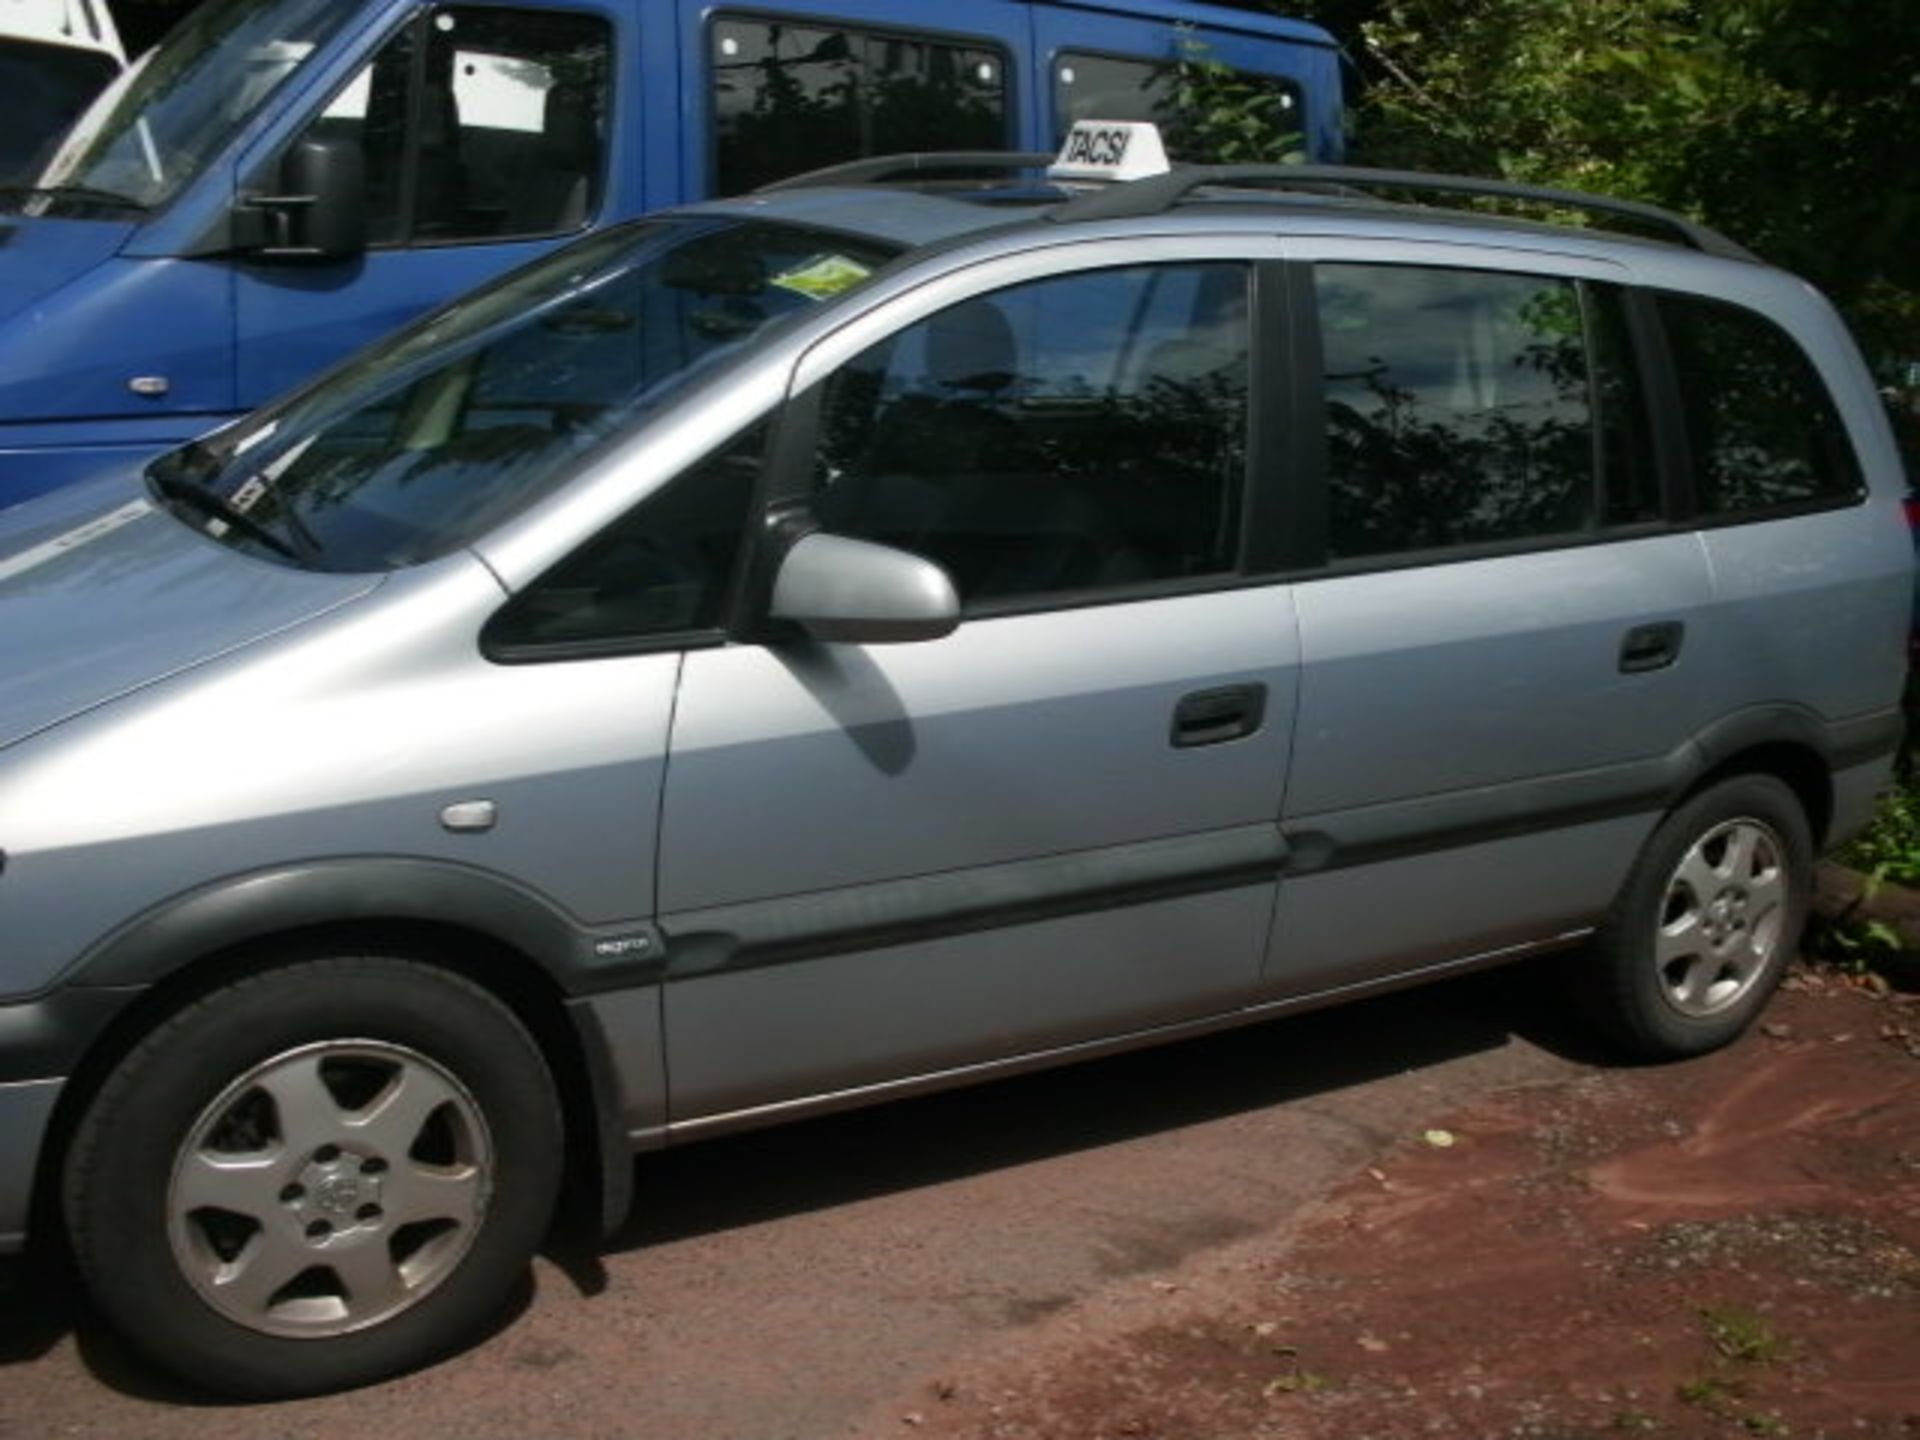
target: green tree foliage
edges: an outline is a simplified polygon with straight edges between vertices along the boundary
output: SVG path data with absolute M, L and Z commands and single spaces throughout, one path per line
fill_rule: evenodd
M 1305 0 L 1271 7 L 1321 20 L 1344 41 L 1359 70 L 1352 153 L 1358 163 L 1462 171 L 1648 200 L 1703 218 L 1771 260 L 1812 279 L 1845 308 L 1870 352 L 1880 361 L 1920 356 L 1920 0 L 1473 0 Z

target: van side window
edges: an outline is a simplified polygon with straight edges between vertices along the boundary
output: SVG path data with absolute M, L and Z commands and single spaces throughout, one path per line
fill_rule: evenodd
M 357 140 L 365 156 L 369 240 L 376 245 L 418 245 L 571 232 L 584 226 L 598 208 L 606 166 L 612 31 L 603 18 L 561 12 L 446 6 L 426 14 L 395 36 L 318 118 L 309 135 Z
M 946 566 L 966 605 L 1068 593 L 1079 595 L 1226 574 L 1238 564 L 1246 448 L 1248 364 L 1248 273 L 1239 263 L 1203 263 L 1100 270 L 1035 281 L 958 304 L 876 345 L 830 377 L 824 393 L 814 512 L 826 530 L 913 550 Z
M 1179 92 L 1179 63 L 1081 51 L 1061 51 L 1053 65 L 1054 145 L 1061 144 L 1074 123 L 1083 120 L 1151 122 L 1161 127 L 1170 156 L 1204 162 L 1213 158 L 1189 134 L 1188 110 Z M 1289 79 L 1221 67 L 1242 103 L 1280 134 L 1297 134 L 1297 148 L 1304 150 L 1304 107 L 1299 86 Z M 1203 45 L 1192 56 L 1197 63 L 1209 62 Z
M 1005 149 L 1009 143 L 1007 55 L 989 42 L 967 45 L 906 34 L 722 15 L 711 23 L 709 64 L 715 152 L 714 194 L 734 196 L 781 177 L 864 156 L 938 149 Z
M 522 592 L 489 622 L 482 645 L 495 658 L 564 658 L 577 653 L 607 653 L 651 638 L 713 629 L 721 623 L 765 449 L 768 427 L 764 421 L 751 427 L 672 480 Z
M 1808 502 L 1847 500 L 1859 496 L 1863 482 L 1852 449 L 1826 388 L 1797 344 L 1773 323 L 1752 312 L 1723 302 L 1664 294 L 1657 301 L 1682 391 L 1697 513 L 1712 517 L 1740 516 Z
M 1328 264 L 1315 271 L 1325 376 L 1330 555 L 1337 560 L 1584 532 L 1600 522 L 1652 518 L 1656 503 L 1637 382 L 1633 377 L 1615 292 L 1556 277 L 1385 265 Z

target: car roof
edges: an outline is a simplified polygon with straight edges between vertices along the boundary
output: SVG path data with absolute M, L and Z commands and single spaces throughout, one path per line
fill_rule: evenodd
M 1689 250 L 1724 260 L 1755 262 L 1757 257 L 1719 233 L 1671 211 L 1609 197 L 1467 177 L 1323 166 L 1185 166 L 1139 180 L 1076 187 L 1037 180 L 984 182 L 976 172 L 991 155 L 879 157 L 798 177 L 748 196 L 690 206 L 682 212 L 740 217 L 743 210 L 771 219 L 848 231 L 915 249 L 938 247 L 997 229 L 1152 219 L 1157 230 L 1175 213 L 1187 224 L 1199 216 L 1287 228 L 1291 220 L 1321 232 L 1330 220 L 1356 234 L 1374 225 L 1401 238 L 1423 229 L 1452 238 L 1526 237 L 1580 242 L 1581 248 L 1619 246 L 1645 256 L 1649 248 Z M 1380 191 L 1466 201 L 1469 208 L 1382 198 Z M 1029 172 L 1044 156 L 999 156 L 1003 169 Z M 940 178 L 937 162 L 945 157 L 976 173 L 965 179 Z M 887 158 L 900 161 L 904 183 L 886 178 Z M 1599 219 L 1602 225 L 1565 223 L 1575 212 Z M 1512 213 L 1514 206 L 1529 206 L 1553 219 Z
M 876 185 L 778 189 L 730 199 L 703 202 L 674 210 L 677 215 L 722 217 L 737 220 L 747 217 L 838 230 L 915 249 L 960 239 L 1036 216 L 1039 207 L 1024 205 L 1014 208 L 969 197 L 977 192 L 939 191 Z M 1058 194 L 1047 197 L 1058 204 Z

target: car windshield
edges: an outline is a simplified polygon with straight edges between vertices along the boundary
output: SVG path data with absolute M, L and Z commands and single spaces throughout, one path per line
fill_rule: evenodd
M 319 383 L 213 439 L 172 453 L 149 467 L 149 485 L 177 516 L 238 549 L 318 570 L 367 573 L 418 564 L 462 547 L 548 494 L 594 451 L 769 327 L 857 286 L 897 252 L 892 245 L 799 226 L 716 218 L 647 221 L 587 239 L 438 313 L 364 353 Z
M 34 184 L 42 192 L 70 191 L 81 197 L 119 196 L 135 207 L 154 208 L 166 204 L 214 158 L 229 137 L 255 115 L 267 99 L 353 15 L 354 7 L 331 0 L 210 0 L 185 16 L 160 46 L 146 56 L 86 112 Z
M 30 168 L 120 70 L 117 62 L 104 52 L 0 38 L 0 93 L 6 96 L 7 123 L 0 126 L 0 184 L 22 183 L 31 178 Z

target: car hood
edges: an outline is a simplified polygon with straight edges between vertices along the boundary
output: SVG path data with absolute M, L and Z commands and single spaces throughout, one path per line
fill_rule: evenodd
M 314 574 L 251 559 L 210 540 L 155 506 L 140 487 L 119 476 L 68 488 L 0 513 L 0 748 L 87 710 L 356 599 L 379 586 L 382 576 Z

